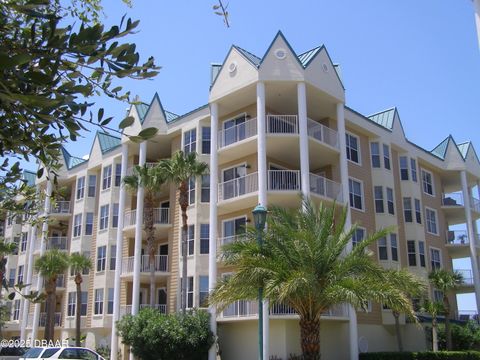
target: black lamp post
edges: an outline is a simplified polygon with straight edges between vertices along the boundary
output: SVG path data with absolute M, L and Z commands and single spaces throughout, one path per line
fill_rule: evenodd
M 259 246 L 263 246 L 263 231 L 265 227 L 267 213 L 267 209 L 263 206 L 259 204 L 254 209 L 252 212 L 253 214 L 255 228 L 257 231 L 257 242 Z M 263 304 L 262 306 L 263 298 L 263 289 L 261 286 L 258 290 L 258 312 L 259 320 L 258 318 L 259 354 L 259 360 L 263 360 Z

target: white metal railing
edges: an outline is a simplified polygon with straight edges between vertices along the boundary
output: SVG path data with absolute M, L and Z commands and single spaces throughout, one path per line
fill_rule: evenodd
M 50 237 L 47 239 L 46 250 L 58 249 L 59 250 L 67 250 L 68 241 L 68 237 Z
M 480 213 L 480 200 L 473 197 L 471 197 L 470 206 L 473 211 L 478 212 Z
M 245 234 L 239 234 L 237 235 L 229 236 L 217 239 L 220 241 L 218 241 L 221 246 L 235 242 L 240 240 L 244 240 L 245 238 Z
M 62 313 L 57 311 L 54 315 L 54 326 L 61 326 Z M 39 322 L 38 326 L 44 327 L 46 323 L 47 316 L 46 312 L 42 312 L 41 314 L 40 312 Z M 33 314 L 28 314 L 27 321 L 27 326 L 32 328 L 33 324 Z
M 272 190 L 289 191 L 289 190 L 298 191 L 300 190 L 300 170 L 268 170 L 268 190 Z
M 168 268 L 168 255 L 155 255 L 154 268 L 156 272 L 166 272 Z M 127 257 L 122 259 L 122 274 L 132 273 L 134 269 L 134 257 Z M 149 255 L 142 255 L 141 258 L 140 271 L 146 273 L 150 271 Z
M 338 149 L 339 147 L 339 143 L 338 132 L 330 128 L 311 119 L 307 119 L 307 128 L 308 136 Z
M 469 269 L 455 269 L 455 273 L 456 272 L 462 275 L 463 279 L 462 284 L 465 285 L 473 285 L 473 280 L 472 271 Z
M 342 202 L 343 201 L 342 188 L 341 184 L 321 176 L 314 174 L 310 174 L 310 191 L 315 194 L 318 195 Z
M 218 200 L 221 201 L 226 200 L 244 195 L 258 191 L 258 173 L 254 172 L 245 176 L 223 182 L 218 184 Z
M 58 201 L 50 206 L 50 213 L 53 214 L 69 214 L 70 212 L 70 201 Z
M 233 126 L 229 128 L 223 129 L 218 132 L 218 147 L 219 149 L 235 143 L 257 135 L 257 118 L 253 118 L 247 120 L 243 123 Z
M 167 312 L 167 308 L 166 304 L 157 304 L 153 305 L 153 307 L 149 304 L 140 304 L 139 307 L 140 309 L 147 308 L 153 308 L 161 312 L 161 313 L 166 314 Z M 132 305 L 125 305 L 120 307 L 120 316 L 131 314 L 132 310 Z
M 279 303 L 274 303 L 271 307 L 269 311 L 270 315 L 297 315 L 297 312 L 290 306 L 285 304 Z
M 266 115 L 266 132 L 270 134 L 298 134 L 298 120 L 297 115 Z
M 124 227 L 132 226 L 135 225 L 136 221 L 136 209 L 132 210 L 128 210 L 124 212 Z
M 474 321 L 478 324 L 480 319 L 478 312 L 475 310 L 459 310 L 455 312 L 455 318 L 456 320 L 465 321 L 473 320 Z
M 455 192 L 453 193 L 448 193 L 442 194 L 442 205 L 447 206 L 464 206 L 464 202 L 463 195 L 461 192 Z
M 169 224 L 169 208 L 154 208 L 153 216 L 154 218 L 154 224 Z
M 469 240 L 468 233 L 466 230 L 448 230 L 447 232 L 446 239 L 446 243 L 449 244 L 454 245 L 458 245 L 469 244 Z

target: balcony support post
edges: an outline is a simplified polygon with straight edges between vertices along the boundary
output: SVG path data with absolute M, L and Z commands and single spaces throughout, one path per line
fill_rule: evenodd
M 210 168 L 210 196 L 209 200 L 210 204 L 209 209 L 209 273 L 208 279 L 209 283 L 209 292 L 213 291 L 216 288 L 217 280 L 217 222 L 218 180 L 218 120 L 218 104 L 213 102 L 210 106 L 211 121 Z M 209 305 L 208 310 L 210 314 L 210 329 L 216 339 L 217 334 L 217 325 L 216 318 L 217 314 L 215 305 Z M 216 340 L 209 350 L 208 360 L 215 360 L 217 356 L 217 342 Z
M 53 185 L 51 177 L 52 175 L 48 172 L 47 179 L 46 190 L 45 194 L 44 211 L 45 217 L 42 224 L 41 244 L 40 251 L 40 256 L 42 256 L 45 252 L 48 235 L 48 220 L 51 208 L 51 200 Z M 32 327 L 31 340 L 37 339 L 40 314 L 40 303 L 36 303 L 34 306 L 33 322 Z M 38 273 L 37 284 L 37 289 L 41 289 L 43 285 L 43 277 Z
M 477 310 L 477 314 L 480 310 L 480 277 L 478 265 L 478 261 L 475 240 L 475 234 L 473 225 L 473 221 L 471 211 L 471 192 L 468 186 L 466 170 L 462 170 L 460 173 L 461 177 L 462 190 L 463 196 L 465 213 L 466 217 L 469 242 L 471 262 L 473 277 L 475 294 Z
M 310 182 L 309 175 L 310 177 L 309 160 L 309 140 L 308 135 L 307 112 L 307 107 L 306 86 L 305 82 L 299 82 L 297 85 L 297 92 L 299 131 L 300 157 L 301 183 L 301 190 L 305 199 L 309 198 L 310 194 Z
M 340 171 L 342 191 L 342 196 L 347 207 L 347 217 L 345 227 L 348 229 L 352 226 L 349 202 L 349 186 L 348 167 L 346 151 L 346 132 L 344 112 L 344 103 L 337 103 L 337 107 L 336 111 L 337 115 L 337 123 L 339 140 L 340 154 Z M 351 360 L 358 360 L 358 338 L 357 319 L 355 309 L 350 305 L 348 306 L 349 322 L 350 357 Z M 347 247 L 348 253 L 352 248 L 351 242 Z
M 117 334 L 116 323 L 120 318 L 120 295 L 122 264 L 123 237 L 124 217 L 126 197 L 126 189 L 122 182 L 120 185 L 119 204 L 119 209 L 118 224 L 116 238 L 116 261 L 115 266 L 114 289 L 114 301 L 112 321 L 111 346 L 110 360 L 117 360 L 118 348 L 118 338 Z M 123 142 L 122 146 L 121 169 L 121 181 L 126 176 L 128 161 L 128 144 Z
M 34 256 L 33 256 L 35 249 L 35 244 L 37 240 L 37 229 L 36 225 L 31 227 L 30 232 L 30 239 L 27 256 L 28 259 L 27 266 L 26 282 L 27 286 L 25 289 L 24 293 L 28 294 L 30 292 L 31 288 L 33 272 Z M 20 333 L 20 337 L 22 341 L 26 341 L 26 331 L 29 309 L 30 302 L 25 299 L 22 299 L 23 305 L 21 326 Z
M 265 83 L 260 81 L 256 85 L 257 107 L 257 125 L 258 133 L 257 137 L 258 171 L 258 203 L 267 208 L 267 168 L 266 145 L 266 118 L 265 87 Z M 269 360 L 269 301 L 264 299 L 263 304 L 263 360 Z

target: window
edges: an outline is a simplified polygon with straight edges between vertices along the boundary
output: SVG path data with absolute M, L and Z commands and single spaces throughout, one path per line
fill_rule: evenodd
M 189 225 L 187 231 L 187 240 L 186 238 L 187 246 L 187 255 L 193 255 L 194 253 L 194 236 L 195 234 L 194 225 Z M 182 249 L 183 251 L 183 247 L 182 245 Z
M 400 174 L 401 180 L 409 180 L 408 160 L 409 159 L 405 156 L 401 156 L 399 157 L 400 167 Z
M 387 187 L 386 189 L 387 199 L 387 203 L 388 213 L 392 215 L 396 214 L 395 213 L 394 208 L 394 202 L 393 189 Z
M 412 181 L 417 182 L 417 171 L 416 160 L 412 158 L 410 159 L 410 163 L 411 171 Z
M 397 234 L 392 233 L 391 235 L 390 233 L 390 241 L 391 253 L 392 261 L 398 261 L 398 247 L 397 238 Z
M 346 147 L 347 159 L 356 163 L 360 163 L 359 156 L 359 140 L 357 136 L 350 134 L 346 133 Z
M 418 243 L 419 247 L 419 255 L 420 265 L 421 267 L 425 267 L 426 266 L 425 253 L 425 245 L 423 241 L 419 241 Z
M 114 185 L 115 187 L 119 187 L 121 183 L 121 163 L 117 163 L 116 165 L 115 163 L 115 176 Z
M 113 314 L 114 302 L 114 288 L 108 288 L 108 292 L 107 307 L 107 314 Z
M 211 138 L 211 128 L 209 127 L 202 127 L 202 154 L 210 154 Z
M 18 268 L 17 281 L 18 284 L 23 283 L 24 267 L 24 265 L 20 265 Z
M 86 316 L 87 314 L 87 308 L 88 296 L 88 292 L 81 291 L 81 316 Z
M 373 142 L 370 144 L 371 152 L 372 168 L 379 168 L 381 167 L 380 160 L 380 150 L 379 143 L 377 142 Z
M 439 249 L 431 248 L 430 249 L 431 267 L 431 271 L 442 268 L 441 267 L 441 260 L 440 251 Z
M 191 205 L 195 203 L 195 177 L 190 177 L 188 181 L 188 193 L 189 205 Z
M 112 173 L 112 165 L 109 165 L 103 168 L 102 191 L 103 190 L 109 189 L 111 187 Z
M 385 169 L 391 170 L 390 161 L 390 149 L 388 145 L 384 144 L 383 145 L 383 149 L 384 165 Z
M 432 209 L 428 208 L 425 208 L 426 216 L 426 218 L 427 232 L 431 234 L 438 235 L 437 226 L 436 215 L 436 211 Z
M 81 236 L 82 217 L 82 214 L 76 214 L 74 217 L 73 236 L 73 237 L 77 237 Z
M 351 207 L 356 209 L 363 210 L 363 195 L 362 184 L 358 181 L 351 179 L 349 179 L 349 195 L 350 205 Z
M 388 260 L 387 240 L 386 238 L 387 237 L 383 237 L 378 240 L 378 245 L 379 259 L 382 260 Z
M 18 236 L 14 236 L 13 238 L 13 242 L 16 246 L 14 250 L 14 253 L 12 254 L 16 255 L 18 254 L 18 253 L 20 242 L 20 237 Z
M 209 292 L 209 288 L 208 283 L 209 281 L 208 276 L 199 276 L 199 307 L 207 307 L 207 300 Z
M 110 251 L 109 270 L 115 270 L 116 268 L 116 245 L 111 245 L 110 247 Z
M 439 302 L 443 303 L 443 296 L 444 296 L 443 292 L 437 289 L 433 289 L 433 299 L 435 302 Z
M 419 225 L 420 224 L 422 223 L 421 216 L 421 209 L 420 200 L 418 199 L 414 199 L 415 209 L 416 221 Z
M 428 194 L 433 196 L 434 195 L 433 182 L 432 177 L 432 173 L 422 169 L 421 171 L 422 177 L 422 181 L 423 191 Z
M 88 180 L 88 197 L 95 197 L 96 189 L 96 175 L 89 175 Z
M 95 289 L 94 311 L 95 316 L 96 315 L 100 315 L 103 314 L 103 302 L 104 290 L 102 289 Z
M 364 228 L 358 227 L 357 227 L 352 237 L 352 246 L 354 247 L 362 241 L 365 237 L 366 231 Z
M 403 199 L 404 217 L 405 222 L 409 222 L 411 223 L 413 221 L 412 216 L 412 207 L 411 198 L 409 197 L 404 197 Z
M 16 270 L 15 268 L 9 270 L 9 279 L 8 286 L 10 287 L 14 287 L 15 284 Z M 36 285 L 35 283 L 34 285 Z
M 117 228 L 118 226 L 119 209 L 119 205 L 118 203 L 114 203 L 112 209 L 112 228 Z
M 82 275 L 88 275 L 90 270 L 89 270 L 88 266 L 87 268 L 84 268 L 82 272 Z M 90 251 L 84 251 L 83 253 L 84 257 L 91 259 L 90 258 Z
M 375 205 L 375 209 L 376 213 L 384 213 L 384 209 L 383 192 L 383 188 L 380 186 L 376 186 L 374 187 Z
M 21 243 L 20 250 L 21 252 L 25 252 L 27 248 L 28 234 L 27 232 L 22 232 Z
M 92 235 L 93 233 L 93 214 L 92 212 L 88 212 L 86 213 L 85 226 L 85 235 Z
M 193 306 L 193 300 L 194 290 L 193 277 L 188 277 L 187 284 L 187 306 L 188 308 L 192 308 Z M 183 278 L 182 279 L 183 281 Z
M 106 267 L 106 246 L 101 246 L 97 248 L 97 271 L 104 271 Z
M 408 240 L 407 243 L 407 249 L 408 265 L 411 266 L 416 266 L 417 262 L 416 261 L 416 248 L 415 241 L 413 240 Z
M 202 175 L 201 180 L 201 202 L 208 203 L 210 199 L 210 175 L 208 174 L 204 175 Z
M 14 301 L 13 319 L 14 320 L 19 320 L 20 316 L 20 307 L 21 303 L 19 299 Z
M 209 252 L 209 224 L 201 224 L 200 227 L 200 254 L 208 254 Z
M 109 214 L 109 204 L 101 206 L 100 211 L 100 220 L 99 229 L 102 230 L 108 228 Z
M 67 312 L 67 316 L 75 316 L 76 308 L 76 292 L 70 292 L 68 293 Z
M 81 177 L 77 179 L 77 186 L 76 195 L 76 199 L 79 200 L 84 198 L 85 182 L 85 177 Z
M 196 129 L 192 129 L 190 130 L 185 132 L 184 135 L 184 153 L 186 154 L 194 152 L 196 152 Z

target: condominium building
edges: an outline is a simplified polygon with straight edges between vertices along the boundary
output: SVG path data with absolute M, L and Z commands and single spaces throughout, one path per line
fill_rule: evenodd
M 321 45 L 297 56 L 280 31 L 263 56 L 259 57 L 237 46 L 232 46 L 222 64 L 212 65 L 209 103 L 180 116 L 166 110 L 156 94 L 150 103 L 133 105 L 129 113 L 136 120 L 124 133 L 133 136 L 144 128 L 157 127 L 159 132 L 153 139 L 140 143 L 100 132 L 96 136 L 87 159 L 76 157 L 63 150 L 63 166 L 57 179 L 65 197 L 53 199 L 46 197 L 42 216 L 48 215 L 49 220 L 38 230 L 22 219 L 6 218 L 5 239 L 19 243 L 18 254 L 9 256 L 7 268 L 8 283 L 25 282 L 38 289 L 43 284 L 31 265 L 48 248 L 89 254 L 94 267 L 84 275 L 81 304 L 76 304 L 74 280 L 69 272 L 58 279 L 55 336 L 62 339 L 75 336 L 75 306 L 82 306 L 82 331 L 89 347 L 111 346 L 116 357 L 116 349 L 126 351 L 115 335 L 115 319 L 150 305 L 149 267 L 143 232 L 143 189 L 130 193 L 122 184 L 122 177 L 131 173 L 133 165 L 154 164 L 180 150 L 199 153 L 199 160 L 209 163 L 209 174 L 190 181 L 188 189 L 187 282 L 187 308 L 200 307 L 218 279 L 233 271 L 224 267 L 217 256 L 222 244 L 235 241 L 252 218 L 252 210 L 257 204 L 299 207 L 301 193 L 318 203 L 350 207 L 348 223 L 360 225 L 352 240 L 353 245 L 377 229 L 392 225 L 395 230 L 371 249 L 376 260 L 386 268 L 406 268 L 426 280 L 430 271 L 439 268 L 452 269 L 452 259 L 470 258 L 471 269 L 463 270 L 464 282 L 457 292 L 476 294 L 478 311 L 480 287 L 476 248 L 479 243 L 476 221 L 480 216 L 480 162 L 471 143 L 458 144 L 449 136 L 430 152 L 407 140 L 396 108 L 365 116 L 346 106 L 340 70 L 332 61 L 325 47 Z M 377 303 L 370 303 L 366 312 L 343 304 L 331 309 L 322 316 L 321 349 L 325 359 L 355 359 L 359 351 L 397 350 L 392 311 Z M 158 193 L 154 216 L 157 247 L 155 258 L 155 308 L 164 313 L 179 311 L 182 268 L 181 243 L 181 218 L 175 185 L 166 183 Z M 217 313 L 212 309 L 223 359 L 255 359 L 258 351 L 257 333 L 258 306 L 255 301 L 240 301 Z M 298 316 L 287 305 L 271 304 L 266 313 L 265 341 L 268 354 L 283 358 L 300 353 Z M 11 319 L 4 328 L 5 337 L 42 338 L 46 304 L 31 305 L 17 296 L 13 301 Z M 401 317 L 401 330 L 406 350 L 426 349 L 427 344 L 423 330 Z M 45 178 L 34 180 L 39 193 L 51 194 L 53 184 Z M 437 289 L 428 288 L 431 299 L 441 296 Z

